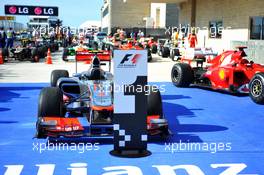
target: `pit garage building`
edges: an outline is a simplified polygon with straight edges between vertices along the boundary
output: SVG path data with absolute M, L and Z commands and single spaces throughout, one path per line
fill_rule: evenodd
M 102 29 L 107 32 L 110 32 L 117 27 L 128 28 L 134 27 L 141 28 L 154 28 L 158 29 L 170 26 L 187 27 L 196 27 L 198 32 L 198 41 L 199 46 L 212 47 L 219 52 L 229 49 L 233 49 L 239 45 L 243 45 L 248 46 L 248 56 L 257 62 L 264 63 L 264 9 L 264 0 L 105 0 L 105 4 L 102 8 Z M 166 3 L 165 5 L 158 3 Z M 151 20 L 153 20 L 151 27 Z

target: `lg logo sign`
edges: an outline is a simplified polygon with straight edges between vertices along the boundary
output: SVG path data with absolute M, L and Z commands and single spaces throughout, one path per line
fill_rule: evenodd
M 53 16 L 58 16 L 58 7 L 49 7 L 31 6 L 25 6 L 9 5 L 5 5 L 5 14 L 20 15 L 36 15 Z
M 36 7 L 34 10 L 35 14 L 38 15 L 44 14 L 45 15 L 53 15 L 53 9 L 51 8 L 43 8 L 43 9 L 40 7 Z
M 154 174 L 165 175 L 179 175 L 179 172 L 185 171 L 189 175 L 205 175 L 208 173 L 195 165 L 177 165 L 173 166 L 167 165 L 153 165 L 153 167 L 157 173 Z M 211 164 L 209 168 L 216 169 L 223 170 L 219 175 L 259 175 L 257 174 L 241 174 L 242 171 L 246 170 L 247 165 L 243 163 L 237 163 L 235 164 Z M 108 167 L 103 168 L 104 172 L 102 175 L 119 175 L 123 174 L 130 175 L 144 175 L 142 171 L 139 167 L 133 166 L 114 166 Z M 73 163 L 66 169 L 70 171 L 68 175 L 89 175 L 88 165 L 85 163 Z M 38 170 L 37 175 L 53 175 L 57 174 L 55 170 L 55 164 L 37 164 Z M 5 175 L 19 175 L 23 172 L 24 165 L 5 165 L 6 169 Z
M 18 7 L 18 8 L 14 6 L 10 6 L 12 7 L 9 7 L 9 12 L 12 14 L 17 14 L 15 13 L 22 14 L 29 14 L 29 8 L 27 7 Z M 40 14 L 48 15 L 52 15 L 53 13 L 53 9 L 51 8 L 43 8 L 43 9 L 40 7 L 36 7 L 34 10 L 34 14 L 37 15 L 42 15 Z
M 21 14 L 28 14 L 29 11 L 27 7 L 20 7 L 12 6 L 10 7 L 9 8 L 9 12 L 12 14 L 18 14 L 16 13 Z

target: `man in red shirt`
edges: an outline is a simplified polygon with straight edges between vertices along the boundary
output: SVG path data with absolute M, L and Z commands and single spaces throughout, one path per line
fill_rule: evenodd
M 188 39 L 190 46 L 190 48 L 195 48 L 196 46 L 196 44 L 198 44 L 197 36 L 195 32 L 195 29 L 193 29 L 191 34 L 189 34 Z

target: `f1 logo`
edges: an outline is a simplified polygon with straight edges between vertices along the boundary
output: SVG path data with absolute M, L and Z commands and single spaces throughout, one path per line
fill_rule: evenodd
M 132 63 L 135 64 L 136 64 L 138 59 L 141 55 L 139 54 L 134 54 L 136 55 L 132 54 L 126 54 L 120 63 L 120 64 L 124 64 L 124 63 L 129 61 L 130 59 Z M 132 60 L 131 58 L 132 56 Z
M 121 60 L 120 64 L 124 64 L 126 61 L 129 61 L 129 58 L 134 54 L 126 54 L 122 61 Z

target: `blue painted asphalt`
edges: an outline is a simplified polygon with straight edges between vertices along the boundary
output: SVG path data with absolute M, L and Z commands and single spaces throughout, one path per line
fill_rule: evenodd
M 258 105 L 252 102 L 248 96 L 236 96 L 228 94 L 196 88 L 184 88 L 180 89 L 175 87 L 170 83 L 164 83 L 166 91 L 162 93 L 164 110 L 166 117 L 169 121 L 170 128 L 174 135 L 165 142 L 172 143 L 197 143 L 201 144 L 212 143 L 218 143 L 230 144 L 231 150 L 218 152 L 214 154 L 206 151 L 176 151 L 173 153 L 167 150 L 162 141 L 153 140 L 148 147 L 152 154 L 150 157 L 135 159 L 116 158 L 109 155 L 109 151 L 113 148 L 111 141 L 100 141 L 99 150 L 87 151 L 84 154 L 77 151 L 45 151 L 40 154 L 37 150 L 33 151 L 32 143 L 45 143 L 47 140 L 40 140 L 32 139 L 34 135 L 37 107 L 38 95 L 42 87 L 47 86 L 47 84 L 0 84 L 0 175 L 4 174 L 6 170 L 5 165 L 24 165 L 21 175 L 37 175 L 38 169 L 35 164 L 56 164 L 54 175 L 70 175 L 69 167 L 71 163 L 88 163 L 88 174 L 97 175 L 104 173 L 103 167 L 114 166 L 136 166 L 140 168 L 144 175 L 158 175 L 158 170 L 152 167 L 154 165 L 194 165 L 200 168 L 206 174 L 212 175 L 219 174 L 225 170 L 225 168 L 211 169 L 211 164 L 243 163 L 248 166 L 239 174 L 264 174 L 264 142 L 263 138 L 264 132 L 263 126 L 264 120 L 264 106 Z M 180 170 L 176 173 L 182 175 L 187 174 L 184 170 Z M 98 141 L 91 140 L 93 143 Z

